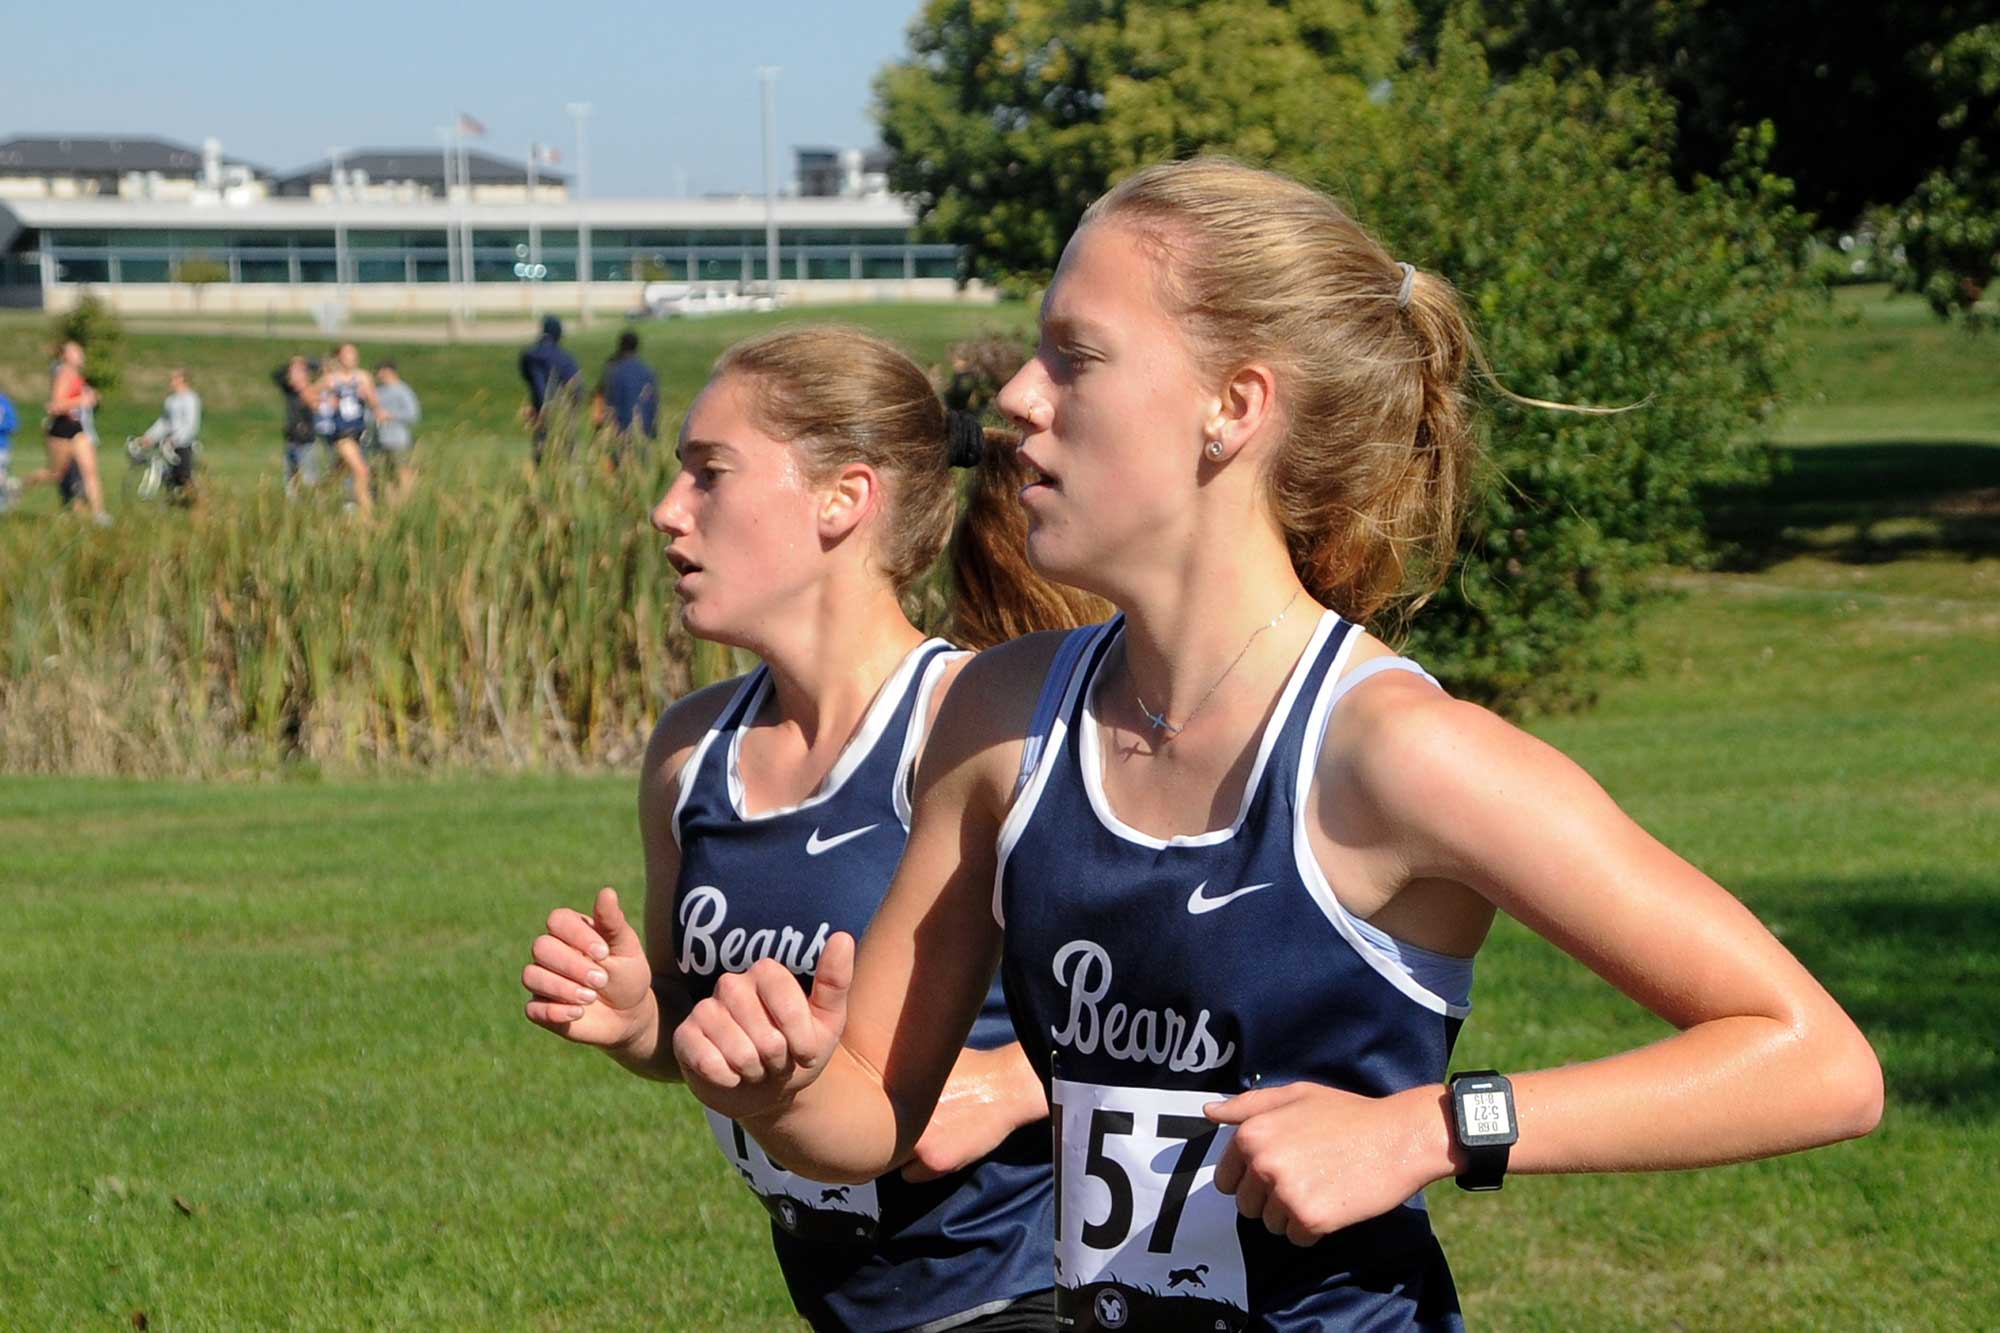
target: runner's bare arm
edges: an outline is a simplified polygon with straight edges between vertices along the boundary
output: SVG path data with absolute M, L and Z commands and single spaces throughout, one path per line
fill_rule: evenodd
M 912 1180 L 932 1179 L 975 1163 L 997 1148 L 1014 1130 L 1046 1118 L 1049 1104 L 1041 1081 L 1017 1040 L 989 1050 L 962 1049 L 903 1175 Z M 930 704 L 925 729 L 927 739 L 951 687 L 971 659 L 969 655 L 948 664 Z
M 1361 742 L 1363 786 L 1408 835 L 1412 873 L 1461 882 L 1573 956 L 1681 1032 L 1658 1043 L 1600 1061 L 1515 1078 L 1517 1106 L 1524 1128 L 1509 1169 L 1525 1172 L 1660 1169 L 1714 1165 L 1794 1151 L 1866 1133 L 1878 1121 L 1883 1097 L 1879 1065 L 1866 1040 L 1834 999 L 1736 898 L 1641 829 L 1575 762 L 1483 709 L 1429 693 L 1421 707 L 1378 706 L 1351 719 L 1380 733 Z
M 1651 1045 L 1591 1062 L 1538 1072 L 1511 1072 L 1520 1135 L 1508 1162 L 1513 1173 L 1653 1170 L 1699 1167 L 1777 1155 L 1867 1133 L 1880 1119 L 1881 1070 L 1866 1040 L 1836 1002 L 1740 902 L 1636 825 L 1572 760 L 1492 714 L 1408 679 L 1385 677 L 1357 688 L 1337 710 L 1322 753 L 1316 819 L 1338 824 L 1341 838 L 1396 865 L 1403 884 L 1463 884 L 1548 939 L 1680 1031 Z M 1435 1085 L 1375 1100 L 1306 1086 L 1258 1090 L 1210 1109 L 1213 1117 L 1240 1126 L 1216 1178 L 1244 1209 L 1304 1240 L 1378 1211 L 1461 1169 L 1443 1088 Z M 1323 1168 L 1336 1158 L 1355 1164 L 1350 1174 Z
M 589 916 L 565 907 L 551 912 L 546 933 L 537 940 L 522 982 L 532 994 L 526 1012 L 530 1020 L 578 1043 L 598 1046 L 627 1068 L 646 1077 L 670 1082 L 681 1076 L 668 1045 L 659 1038 L 687 1013 L 688 1004 L 674 965 L 673 899 L 680 864 L 671 822 L 681 767 L 728 701 L 738 682 L 731 680 L 689 694 L 672 706 L 655 727 L 642 767 L 639 800 L 640 829 L 647 879 L 644 940 L 628 923 L 612 889 L 601 890 L 596 911 Z

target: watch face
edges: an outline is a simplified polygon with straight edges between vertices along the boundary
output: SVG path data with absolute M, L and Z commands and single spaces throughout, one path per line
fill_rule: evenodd
M 1469 1143 L 1512 1138 L 1514 1128 L 1507 1095 L 1502 1091 L 1466 1092 L 1460 1098 L 1463 1137 Z

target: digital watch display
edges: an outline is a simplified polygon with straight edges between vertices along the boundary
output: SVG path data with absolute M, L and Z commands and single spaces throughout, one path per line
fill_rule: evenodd
M 1467 1157 L 1467 1169 L 1455 1178 L 1460 1188 L 1469 1191 L 1494 1191 L 1502 1187 L 1512 1145 L 1518 1141 L 1518 1125 L 1510 1082 L 1495 1070 L 1476 1070 L 1453 1075 L 1448 1081 L 1455 1134 Z

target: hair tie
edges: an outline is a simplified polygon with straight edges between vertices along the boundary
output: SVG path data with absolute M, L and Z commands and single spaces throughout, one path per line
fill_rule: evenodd
M 948 465 L 955 468 L 970 468 L 979 466 L 984 456 L 985 444 L 985 428 L 977 414 L 962 410 L 952 410 L 947 413 Z
M 1411 299 L 1416 271 L 1415 267 L 1408 262 L 1397 261 L 1397 267 L 1402 271 L 1402 279 L 1396 297 L 1396 309 L 1406 309 Z

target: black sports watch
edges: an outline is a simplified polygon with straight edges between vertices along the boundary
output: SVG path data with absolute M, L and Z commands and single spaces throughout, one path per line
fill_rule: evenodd
M 1447 1082 L 1453 1113 L 1453 1127 L 1459 1145 L 1464 1149 L 1468 1163 L 1466 1170 L 1455 1178 L 1460 1189 L 1476 1192 L 1502 1189 L 1511 1147 L 1518 1139 L 1518 1126 L 1510 1081 L 1495 1070 L 1474 1070 L 1451 1075 Z

